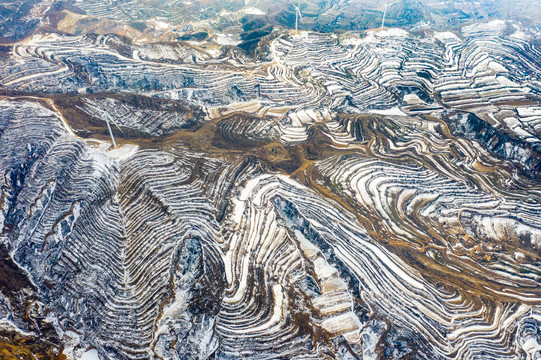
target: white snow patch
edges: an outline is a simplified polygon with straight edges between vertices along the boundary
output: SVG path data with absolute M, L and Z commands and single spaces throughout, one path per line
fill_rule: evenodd
M 216 58 L 221 54 L 220 50 L 219 49 L 211 48 L 207 48 L 209 49 L 205 49 L 205 50 L 211 57 Z
M 235 46 L 241 43 L 241 41 L 229 34 L 228 35 L 220 34 L 216 34 L 216 42 L 221 45 L 231 45 Z
M 366 38 L 352 37 L 350 37 L 344 38 L 340 40 L 341 45 L 346 46 L 357 46 L 365 42 L 366 42 L 367 38 L 370 38 L 373 39 L 373 35 L 371 34 Z
M 539 116 L 541 116 L 541 107 L 517 107 L 516 109 L 520 117 Z
M 340 43 L 344 46 L 351 46 L 349 45 L 357 46 L 361 44 L 368 43 L 379 42 L 380 40 L 376 38 L 385 37 L 390 37 L 394 36 L 399 37 L 405 37 L 409 36 L 409 32 L 405 30 L 397 28 L 387 28 L 383 30 L 376 29 L 370 30 L 366 32 L 366 36 L 361 38 L 352 36 L 351 37 L 341 38 Z
M 102 145 L 98 148 L 101 152 L 110 158 L 120 161 L 128 158 L 135 154 L 139 148 L 139 146 L 132 144 L 126 144 L 117 148 L 102 152 L 103 150 Z M 107 147 L 111 144 L 107 142 Z
M 100 360 L 100 358 L 96 349 L 92 349 L 87 351 L 77 360 Z
M 494 61 L 490 61 L 488 67 L 489 65 L 489 68 L 497 72 L 508 72 L 508 71 L 504 66 L 499 63 Z
M 314 268 L 315 272 L 318 279 L 324 279 L 328 278 L 332 276 L 339 276 L 336 268 L 328 263 L 324 258 L 320 257 L 317 257 L 314 262 L 313 260 Z
M 508 87 L 519 87 L 520 85 L 515 82 L 504 76 L 497 76 L 496 78 L 499 83 L 503 86 Z M 506 69 L 505 71 L 507 71 Z
M 416 94 L 406 94 L 403 99 L 408 105 L 419 104 L 421 104 L 425 102 L 419 98 Z
M 394 37 L 392 36 L 399 37 L 406 37 L 409 35 L 408 31 L 398 28 L 386 28 L 386 29 L 379 31 L 377 34 L 378 37 Z
M 167 23 L 162 21 L 157 20 L 153 20 L 152 23 L 155 29 L 158 30 L 165 30 L 169 28 L 171 26 Z
M 522 350 L 529 355 L 528 358 L 534 359 L 535 354 L 539 351 L 541 351 L 541 345 L 534 336 L 529 336 L 524 342 L 521 346 Z
M 373 114 L 375 114 L 387 116 L 406 116 L 406 114 L 400 110 L 397 106 L 396 106 L 389 109 L 380 109 L 370 110 L 369 112 Z
M 263 16 L 266 15 L 265 12 L 258 8 L 254 7 L 246 7 L 241 10 L 242 13 L 246 14 Z
M 460 42 L 461 41 L 459 37 L 455 34 L 451 32 L 447 31 L 445 32 L 435 32 L 434 35 L 435 38 L 443 42 L 452 41 Z
M 516 25 L 513 25 L 513 27 L 517 30 L 512 34 L 509 36 L 512 38 L 523 40 L 527 40 L 529 38 L 527 34 L 521 30 L 521 28 Z

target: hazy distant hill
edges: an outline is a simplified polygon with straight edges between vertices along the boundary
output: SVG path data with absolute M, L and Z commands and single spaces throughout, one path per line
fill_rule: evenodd
M 45 29 L 57 28 L 60 32 L 77 33 L 115 33 L 132 38 L 158 39 L 163 40 L 162 36 L 167 26 L 175 26 L 174 34 L 169 34 L 167 40 L 183 39 L 197 32 L 201 33 L 235 27 L 258 18 L 269 26 L 295 27 L 295 17 L 294 2 L 279 0 L 242 1 L 238 0 L 207 1 L 155 0 L 43 0 L 29 0 L 21 1 L 5 0 L 0 2 L 0 38 L 5 42 L 18 41 L 38 28 Z M 541 16 L 541 0 L 469 1 L 402 0 L 397 2 L 389 1 L 385 24 L 389 26 L 405 27 L 409 29 L 426 26 L 435 29 L 456 29 L 462 25 L 480 20 L 501 19 L 520 21 L 534 26 Z M 351 30 L 363 30 L 381 26 L 385 2 L 370 0 L 333 0 L 319 1 L 303 0 L 298 2 L 303 16 L 303 21 L 299 23 L 299 29 L 320 31 Z M 247 43 L 246 48 L 254 48 Z

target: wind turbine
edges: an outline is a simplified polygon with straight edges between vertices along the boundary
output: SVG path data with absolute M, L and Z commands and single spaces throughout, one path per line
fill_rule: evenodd
M 96 106 L 85 101 L 85 104 L 89 107 L 93 109 L 100 114 L 104 118 L 112 141 L 113 147 L 114 149 L 118 148 L 110 125 L 110 121 L 112 121 L 119 130 L 123 133 L 123 132 L 118 125 L 115 120 L 112 119 L 107 112 L 97 107 Z
M 387 7 L 391 5 L 395 4 L 401 1 L 402 0 L 397 0 L 399 1 L 395 1 L 391 3 L 386 3 L 384 6 L 383 18 L 382 20 L 381 29 L 383 29 L 384 25 L 384 23 L 386 15 Z
M 110 136 L 113 144 L 113 148 L 116 149 L 117 147 L 113 134 L 110 124 L 109 119 L 109 113 L 108 115 L 105 111 L 105 118 Z M 115 124 L 116 126 L 116 123 Z M 118 128 L 118 125 L 117 126 Z
M 300 3 L 299 1 L 298 5 L 293 4 L 293 5 L 295 9 L 296 15 L 295 32 L 297 36 L 298 34 L 298 22 L 300 18 L 301 23 L 305 23 L 303 21 L 302 15 L 300 9 Z

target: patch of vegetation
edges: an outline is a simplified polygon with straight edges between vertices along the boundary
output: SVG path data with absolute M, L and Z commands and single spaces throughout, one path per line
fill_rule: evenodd
M 204 32 L 197 32 L 193 33 L 185 34 L 179 37 L 179 40 L 182 41 L 202 41 L 208 38 L 208 33 Z

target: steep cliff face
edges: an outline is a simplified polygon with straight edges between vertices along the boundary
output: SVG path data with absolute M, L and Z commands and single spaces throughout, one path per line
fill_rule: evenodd
M 522 141 L 514 134 L 505 131 L 505 129 L 497 129 L 471 113 L 449 113 L 442 116 L 453 128 L 452 133 L 456 136 L 476 141 L 497 158 L 508 160 L 515 164 L 524 175 L 534 177 L 537 181 L 541 175 L 541 143 L 537 141 L 531 142 Z

